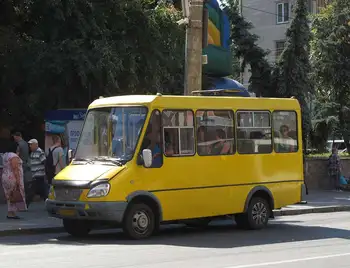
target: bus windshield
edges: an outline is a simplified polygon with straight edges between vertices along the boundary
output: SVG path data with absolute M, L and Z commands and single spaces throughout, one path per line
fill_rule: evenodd
M 90 160 L 107 161 L 114 159 L 116 163 L 124 163 L 131 160 L 134 154 L 140 134 L 144 124 L 147 114 L 147 107 L 109 107 L 107 108 L 98 108 L 90 110 L 87 115 L 81 134 L 75 154 L 73 164 L 79 161 L 86 161 Z

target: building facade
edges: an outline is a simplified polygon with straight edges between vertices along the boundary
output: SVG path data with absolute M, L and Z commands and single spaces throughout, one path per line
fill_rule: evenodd
M 284 48 L 286 36 L 286 32 L 293 18 L 293 11 L 296 0 L 240 0 L 241 12 L 244 18 L 248 21 L 252 23 L 254 27 L 251 32 L 259 36 L 258 45 L 265 50 L 269 51 L 268 59 L 271 64 L 274 64 L 279 57 Z M 310 14 L 314 14 L 319 13 L 320 9 L 324 7 L 327 3 L 327 0 L 306 0 Z M 242 84 L 247 87 L 249 86 L 249 77 L 250 79 L 249 67 L 247 67 L 245 72 L 241 75 Z

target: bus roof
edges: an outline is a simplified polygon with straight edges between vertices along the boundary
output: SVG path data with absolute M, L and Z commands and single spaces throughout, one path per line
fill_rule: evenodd
M 89 109 L 100 107 L 120 106 L 137 105 L 143 105 L 154 108 L 175 109 L 193 108 L 198 109 L 257 109 L 257 108 L 265 110 L 300 110 L 299 102 L 293 98 L 266 98 L 244 97 L 228 97 L 196 96 L 164 95 L 158 94 L 156 95 L 129 95 L 101 98 L 94 101 L 90 104 Z

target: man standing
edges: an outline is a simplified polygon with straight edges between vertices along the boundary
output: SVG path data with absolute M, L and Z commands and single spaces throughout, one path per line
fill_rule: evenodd
M 28 142 L 31 151 L 29 161 L 33 179 L 33 182 L 31 190 L 28 194 L 27 202 L 27 206 L 31 203 L 35 195 L 36 194 L 40 195 L 40 197 L 44 200 L 46 200 L 47 196 L 47 189 L 45 179 L 45 159 L 46 161 L 45 152 L 38 146 L 38 142 L 36 139 L 32 139 Z
M 27 164 L 29 159 L 29 148 L 27 142 L 23 140 L 22 135 L 20 132 L 16 132 L 13 136 L 15 141 L 18 145 L 18 150 L 19 156 L 23 162 L 23 164 Z
M 50 147 L 48 152 L 46 164 L 46 168 L 45 169 L 48 182 L 49 185 L 51 185 L 53 179 L 59 172 L 65 168 L 67 164 L 65 160 L 65 157 L 64 152 L 62 146 L 62 142 L 60 137 L 56 135 L 53 135 L 52 140 L 53 138 L 53 146 Z
M 340 184 L 341 168 L 341 164 L 340 159 L 338 153 L 338 149 L 335 147 L 332 148 L 332 153 L 329 158 L 328 161 L 328 167 L 329 175 L 333 184 L 333 188 L 334 187 L 336 191 L 341 191 Z

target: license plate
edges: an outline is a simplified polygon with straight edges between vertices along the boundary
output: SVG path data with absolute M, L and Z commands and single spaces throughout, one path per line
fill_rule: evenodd
M 60 211 L 59 209 L 59 214 L 62 216 L 73 216 L 77 213 L 76 212 L 75 210 L 64 209 L 61 209 Z

